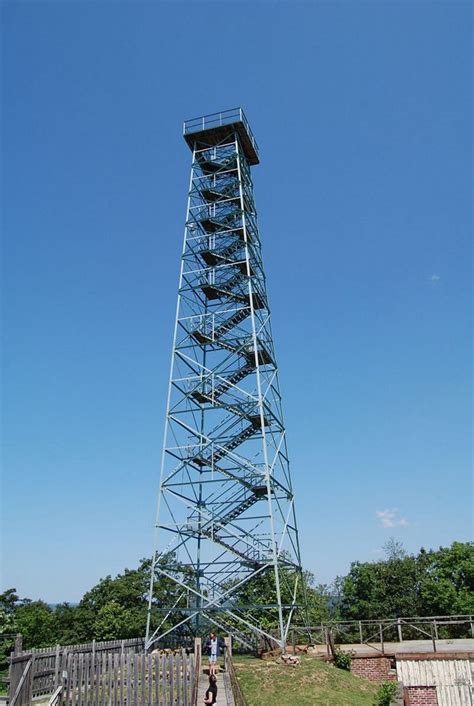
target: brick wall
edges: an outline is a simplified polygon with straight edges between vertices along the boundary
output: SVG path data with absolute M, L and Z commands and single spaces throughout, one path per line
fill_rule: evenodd
M 405 703 L 409 706 L 438 706 L 438 702 L 436 688 L 435 686 L 415 686 L 413 687 L 406 687 L 404 690 Z
M 351 672 L 356 675 L 360 676 L 375 682 L 382 682 L 388 680 L 396 680 L 396 675 L 391 670 L 390 660 L 386 657 L 373 657 L 353 658 L 351 662 Z

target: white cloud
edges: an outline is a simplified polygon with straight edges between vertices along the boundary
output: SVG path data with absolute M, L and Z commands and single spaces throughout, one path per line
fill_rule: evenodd
M 430 278 L 430 281 L 434 283 L 438 282 L 442 279 L 441 278 L 440 276 L 436 274 L 432 274 Z
M 401 516 L 397 508 L 387 509 L 380 511 L 376 511 L 376 516 L 380 522 L 380 526 L 386 528 L 403 527 L 407 527 L 411 524 L 405 517 Z

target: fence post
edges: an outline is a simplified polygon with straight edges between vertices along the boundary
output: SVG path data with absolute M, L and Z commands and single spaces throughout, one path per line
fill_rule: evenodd
M 398 616 L 397 621 L 397 627 L 398 637 L 398 641 L 401 642 L 403 641 L 401 620 Z
M 382 623 L 379 623 L 379 630 L 380 638 L 381 650 L 383 655 L 385 654 L 384 649 L 384 640 Z
M 292 632 L 292 643 L 293 655 L 297 654 L 296 653 L 296 642 L 295 631 L 293 627 Z
M 27 704 L 32 704 L 33 700 L 34 673 L 35 667 L 35 652 L 33 648 L 32 653 L 31 662 L 31 666 L 29 674 L 28 697 Z
M 361 620 L 358 621 L 359 629 L 359 634 L 360 644 L 364 643 L 363 642 L 363 635 L 362 624 Z
M 201 654 L 202 648 L 201 639 L 202 638 L 198 637 L 194 639 L 194 681 L 192 689 L 192 706 L 197 706 L 198 700 L 198 695 L 199 681 L 201 673 Z M 227 656 L 224 654 L 225 664 L 226 662 Z
M 60 644 L 56 645 L 55 663 L 54 684 L 54 688 L 56 689 L 59 685 L 59 680 L 60 660 Z
M 473 618 L 471 614 L 470 619 L 470 624 L 471 636 L 474 640 L 474 627 Z
M 21 653 L 22 651 L 22 634 L 18 633 L 15 638 L 14 650 L 14 654 L 17 655 Z
M 92 644 L 92 658 L 94 661 L 96 649 L 96 641 L 97 640 L 93 639 Z
M 433 624 L 434 632 L 436 641 L 437 639 L 438 641 L 438 628 L 436 619 L 434 619 Z
M 202 648 L 202 639 L 199 637 L 195 638 L 194 639 L 194 647 L 195 663 L 196 661 L 198 656 L 201 656 Z
M 433 647 L 433 651 L 436 652 L 437 652 L 436 645 L 435 632 L 433 623 L 431 623 L 431 628 Z

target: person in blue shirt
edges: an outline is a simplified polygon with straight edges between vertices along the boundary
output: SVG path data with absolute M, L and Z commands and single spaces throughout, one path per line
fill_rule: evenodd
M 222 638 L 218 638 L 214 632 L 211 632 L 204 645 L 206 652 L 208 656 L 209 666 L 209 675 L 215 675 L 217 666 L 217 660 L 220 655 L 222 650 L 225 646 L 224 640 Z

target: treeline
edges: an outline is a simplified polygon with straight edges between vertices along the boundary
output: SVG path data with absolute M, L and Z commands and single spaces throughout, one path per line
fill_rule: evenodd
M 454 542 L 451 547 L 435 551 L 422 549 L 417 555 L 407 554 L 401 545 L 391 540 L 385 547 L 385 559 L 372 562 L 354 562 L 346 576 L 340 577 L 331 585 L 315 585 L 311 575 L 305 572 L 310 622 L 314 625 L 327 620 L 366 620 L 404 616 L 418 616 L 460 614 L 474 614 L 474 544 Z M 143 636 L 147 609 L 147 596 L 150 574 L 150 560 L 143 560 L 137 569 L 125 571 L 114 578 L 107 576 L 85 594 L 78 605 L 63 603 L 52 608 L 43 601 L 19 597 L 13 587 L 0 595 L 0 635 L 22 633 L 24 648 L 83 642 Z M 243 586 L 237 601 L 243 605 L 273 603 L 271 596 L 273 589 L 271 573 Z M 155 584 L 155 598 L 157 602 L 168 605 L 178 599 L 182 589 L 169 579 L 161 577 Z M 186 570 L 170 554 L 166 560 L 166 571 L 184 579 Z M 12 641 L 1 639 L 3 658 L 12 650 Z

